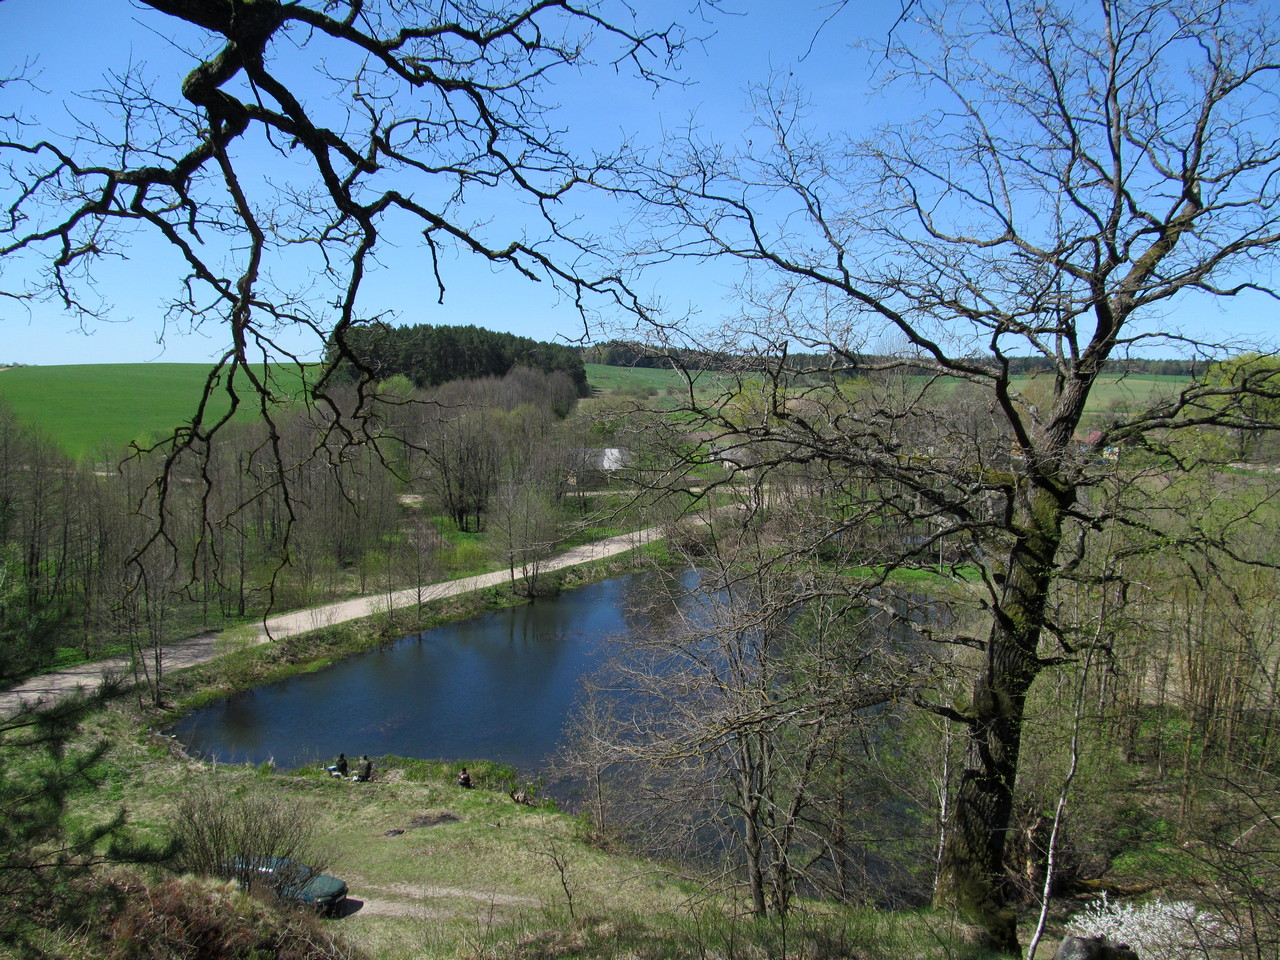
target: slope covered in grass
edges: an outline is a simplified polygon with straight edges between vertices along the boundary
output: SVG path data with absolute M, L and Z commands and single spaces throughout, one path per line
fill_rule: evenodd
M 55 442 L 69 455 L 80 460 L 116 456 L 132 443 L 146 444 L 190 421 L 211 367 L 203 364 L 141 363 L 34 366 L 0 369 L 0 399 L 21 421 Z M 677 371 L 587 364 L 589 382 L 596 391 L 653 397 L 688 390 Z M 1089 414 L 1099 416 L 1111 407 L 1149 402 L 1157 395 L 1172 393 L 1187 382 L 1181 377 L 1132 376 L 1101 381 Z M 299 383 L 297 369 L 283 366 L 272 370 L 279 378 L 278 393 L 285 397 L 297 390 Z M 721 378 L 711 373 L 699 377 L 698 389 L 705 402 L 725 389 Z M 217 391 L 209 415 L 218 417 L 229 407 L 226 393 Z M 247 403 L 240 414 L 247 419 L 254 415 L 254 406 Z M 1027 387 L 1026 378 L 1015 380 L 1020 389 Z
M 191 421 L 211 367 L 204 364 L 141 363 L 35 366 L 0 369 L 0 402 L 9 408 L 19 420 L 47 437 L 76 459 L 114 456 L 134 442 L 146 444 Z M 282 392 L 292 392 L 298 385 L 297 371 L 278 367 Z M 230 404 L 225 392 L 218 392 L 210 408 L 210 416 L 221 416 Z M 252 416 L 252 408 L 241 415 Z

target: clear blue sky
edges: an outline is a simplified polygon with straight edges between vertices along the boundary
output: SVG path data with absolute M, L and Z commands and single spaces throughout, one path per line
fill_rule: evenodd
M 863 57 L 850 53 L 850 44 L 862 36 L 884 34 L 896 11 L 897 3 L 851 4 L 823 29 L 818 29 L 835 7 L 819 2 L 784 3 L 773 0 L 729 0 L 712 22 L 691 24 L 692 31 L 709 35 L 705 45 L 690 48 L 680 66 L 689 86 L 668 88 L 655 95 L 626 83 L 600 79 L 558 87 L 553 98 L 564 104 L 565 122 L 575 139 L 607 145 L 628 134 L 655 143 L 665 129 L 680 128 L 691 115 L 729 140 L 749 122 L 746 87 L 778 71 L 791 72 L 812 96 L 822 122 L 856 132 L 904 107 L 874 98 L 868 91 Z M 52 117 L 53 129 L 69 132 L 71 125 L 60 104 L 74 110 L 72 92 L 93 89 L 105 72 L 143 61 L 162 88 L 179 86 L 185 68 L 170 44 L 181 23 L 125 0 L 0 0 L 0 69 L 32 60 L 42 72 L 39 83 L 46 93 L 20 95 L 18 103 Z M 215 325 L 198 334 L 171 329 L 162 333 L 159 286 L 151 281 L 173 267 L 163 250 L 142 247 L 104 283 L 104 295 L 113 302 L 112 320 L 83 331 L 55 304 L 18 305 L 0 298 L 0 361 L 41 364 L 156 361 L 199 362 L 218 356 L 224 347 L 224 331 Z M 438 306 L 420 255 L 388 250 L 388 268 L 369 288 L 363 312 L 392 309 L 401 322 L 468 323 L 542 339 L 581 334 L 580 322 L 573 310 L 521 278 L 469 263 L 446 264 L 449 289 L 445 306 Z M 688 309 L 707 321 L 730 309 L 728 285 L 733 275 L 705 265 L 656 274 L 648 281 L 678 313 Z M 1199 304 L 1195 321 L 1246 336 L 1271 334 L 1275 310 L 1256 299 L 1221 307 Z M 659 7 L 678 19 L 689 6 L 683 0 L 641 4 L 643 15 L 658 18 Z M 23 264 L 0 265 L 10 280 Z M 5 89 L 0 96 L 11 101 L 16 90 Z

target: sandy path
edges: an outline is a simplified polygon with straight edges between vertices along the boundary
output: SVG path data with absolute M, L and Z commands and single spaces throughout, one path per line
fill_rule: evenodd
M 96 690 L 105 676 L 125 677 L 131 674 L 130 659 L 122 657 L 83 665 L 32 678 L 0 694 L 0 715 L 11 714 L 23 704 L 50 702 L 80 689 Z M 270 617 L 259 627 L 254 642 L 259 643 L 304 633 L 331 625 L 365 618 L 388 609 L 388 595 L 378 594 Z M 550 558 L 541 564 L 541 571 L 552 571 L 620 554 L 660 538 L 661 534 L 655 527 L 577 547 Z M 503 571 L 402 590 L 389 595 L 392 608 L 400 608 L 486 588 L 510 580 L 509 571 Z M 178 670 L 215 659 L 220 633 L 210 632 L 164 647 L 164 671 Z

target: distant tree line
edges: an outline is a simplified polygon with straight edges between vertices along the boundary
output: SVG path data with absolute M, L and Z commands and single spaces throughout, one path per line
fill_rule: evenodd
M 400 327 L 378 322 L 346 331 L 341 345 L 331 340 L 328 349 L 330 359 L 347 358 L 339 364 L 339 377 L 354 381 L 364 367 L 378 382 L 404 375 L 416 388 L 427 388 L 458 380 L 506 376 L 514 367 L 526 367 L 547 373 L 562 372 L 569 376 L 579 397 L 589 394 L 585 364 L 652 369 L 739 371 L 761 366 L 750 354 L 670 348 L 635 341 L 615 340 L 583 347 L 545 342 L 473 326 L 436 326 L 421 324 Z M 855 376 L 861 368 L 880 368 L 902 358 L 853 352 L 839 354 L 798 352 L 790 354 L 793 369 L 814 373 L 832 369 Z M 1104 374 L 1191 377 L 1205 375 L 1205 363 L 1186 359 L 1127 358 L 1107 360 Z M 1010 375 L 1029 376 L 1052 371 L 1053 361 L 1043 356 L 1006 357 Z
M 654 345 L 631 341 L 613 340 L 607 342 L 579 348 L 584 362 L 611 366 L 658 369 L 718 370 L 741 367 L 742 357 L 720 352 L 703 352 L 687 349 L 673 350 Z
M 580 349 L 585 363 L 641 368 L 729 371 L 749 370 L 755 367 L 764 368 L 748 353 L 735 354 L 666 347 L 633 341 L 613 340 Z M 891 356 L 850 351 L 837 354 L 796 352 L 788 354 L 791 368 L 800 371 L 815 372 L 831 369 L 856 376 L 860 368 L 880 369 L 896 361 L 901 371 L 911 374 L 910 364 Z M 1103 368 L 1105 376 L 1129 375 L 1196 377 L 1205 375 L 1206 365 L 1203 361 L 1181 359 L 1120 358 L 1107 360 Z M 1027 376 L 1050 372 L 1055 368 L 1053 359 L 1039 356 L 1006 357 L 1004 361 L 1011 376 Z M 993 367 L 990 359 L 976 358 L 972 362 L 978 366 Z M 919 373 L 929 372 L 922 366 Z
M 377 322 L 345 330 L 340 341 L 332 338 L 328 345 L 328 358 L 339 362 L 338 376 L 353 381 L 364 375 L 382 382 L 401 375 L 419 389 L 434 387 L 451 381 L 506 376 L 514 367 L 524 367 L 550 374 L 561 372 L 568 376 L 579 396 L 586 396 L 589 390 L 582 356 L 576 348 L 473 326 L 436 326 L 421 324 L 398 326 Z

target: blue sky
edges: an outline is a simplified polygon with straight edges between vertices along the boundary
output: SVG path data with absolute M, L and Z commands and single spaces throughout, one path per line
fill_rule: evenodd
M 825 125 L 857 133 L 912 106 L 872 96 L 866 81 L 865 56 L 851 53 L 850 45 L 861 37 L 884 35 L 897 4 L 849 4 L 821 29 L 836 8 L 832 4 L 729 0 L 710 23 L 691 22 L 691 31 L 709 35 L 705 43 L 689 49 L 679 68 L 688 85 L 653 92 L 607 76 L 558 86 L 553 97 L 563 104 L 563 121 L 575 141 L 607 145 L 629 135 L 644 143 L 657 143 L 664 131 L 681 128 L 691 117 L 732 142 L 750 122 L 747 86 L 779 72 L 791 73 L 813 98 L 815 113 Z M 58 131 L 71 129 L 62 104 L 74 109 L 73 93 L 98 86 L 105 71 L 144 61 L 160 84 L 176 89 L 185 70 L 170 41 L 183 39 L 181 23 L 125 0 L 0 0 L 0 67 L 33 61 L 41 71 L 42 95 L 28 94 L 23 105 L 41 111 Z M 113 304 L 110 321 L 83 330 L 55 304 L 18 305 L 0 298 L 0 363 L 199 362 L 217 357 L 224 348 L 224 332 L 217 324 L 196 332 L 162 327 L 158 279 L 174 273 L 165 250 L 141 245 L 130 259 L 105 273 L 104 292 Z M 368 313 L 390 309 L 401 322 L 468 323 L 541 339 L 580 335 L 581 323 L 571 306 L 556 301 L 545 288 L 477 263 L 446 262 L 448 293 L 444 306 L 438 306 L 420 254 L 407 247 L 387 249 L 387 268 L 370 284 L 363 305 Z M 705 322 L 732 310 L 730 270 L 693 264 L 649 275 L 643 286 L 661 295 L 675 313 L 694 312 Z M 1271 336 L 1274 308 L 1256 298 L 1227 304 L 1190 304 L 1186 322 L 1245 336 Z M 689 5 L 681 0 L 643 5 L 644 15 L 658 18 L 657 7 L 680 19 Z M 610 232 L 618 212 L 601 208 L 594 229 Z M 11 280 L 22 263 L 3 266 Z
M 800 64 L 828 11 L 779 3 L 729 3 L 713 23 L 691 22 L 692 32 L 709 35 L 706 43 L 693 46 L 680 64 L 680 75 L 689 85 L 654 92 L 637 84 L 597 75 L 589 83 L 561 84 L 552 97 L 564 105 L 565 124 L 576 140 L 607 145 L 629 135 L 653 143 L 664 129 L 682 126 L 690 117 L 731 130 L 749 120 L 746 87 L 777 69 L 810 72 L 817 87 L 838 81 L 846 39 L 830 31 L 820 34 L 815 50 Z M 104 71 L 143 61 L 162 85 L 178 86 L 185 71 L 169 40 L 183 40 L 182 23 L 123 0 L 3 0 L 0 4 L 0 66 L 35 62 L 46 95 L 25 94 L 21 102 L 31 111 L 38 106 L 57 131 L 69 131 L 72 125 L 63 108 L 77 109 L 72 93 L 100 86 Z M 84 330 L 56 304 L 19 305 L 0 299 L 0 361 L 39 364 L 155 361 L 188 362 L 209 360 L 221 353 L 224 345 L 220 327 L 193 333 L 161 326 L 162 307 L 152 280 L 175 266 L 163 249 L 148 246 L 135 252 L 131 263 L 106 268 L 104 292 L 113 304 L 110 323 L 96 323 Z M 390 308 L 403 322 L 470 323 L 542 339 L 580 335 L 581 321 L 571 306 L 558 302 L 544 287 L 482 264 L 446 263 L 447 298 L 439 307 L 418 253 L 402 250 L 408 265 L 386 271 L 370 285 L 370 311 Z M 652 278 L 675 309 L 693 309 L 705 318 L 721 311 L 729 277 L 702 266 Z M 673 2 L 669 15 L 680 18 L 686 5 Z M 22 266 L 9 264 L 9 278 Z M 399 254 L 389 250 L 390 264 Z

